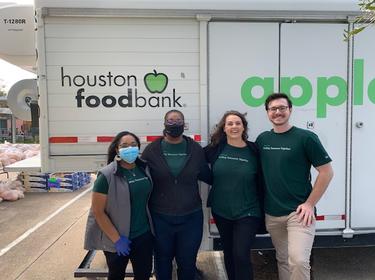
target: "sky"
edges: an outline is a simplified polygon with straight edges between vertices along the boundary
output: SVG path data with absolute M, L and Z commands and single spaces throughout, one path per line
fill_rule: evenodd
M 5 89 L 7 90 L 17 81 L 22 79 L 34 77 L 34 75 L 33 74 L 7 62 L 1 59 L 0 60 L 0 87 L 2 83 L 3 84 L 5 85 Z M 33 3 L 33 0 L 0 0 L 0 5 L 8 2 L 14 2 L 22 4 L 29 4 Z
M 32 73 L 22 69 L 5 61 L 1 59 L 0 60 L 0 84 L 3 83 L 7 92 L 11 86 L 18 81 L 22 79 L 31 78 L 35 77 L 35 74 Z
M 0 4 L 3 3 L 9 2 L 13 2 L 21 4 L 30 4 L 34 2 L 34 0 L 0 0 Z

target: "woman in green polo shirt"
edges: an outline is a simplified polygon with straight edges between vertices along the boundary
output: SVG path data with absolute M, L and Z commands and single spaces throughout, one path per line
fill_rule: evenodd
M 148 208 L 148 202 L 152 189 L 152 182 L 146 164 L 138 158 L 140 143 L 139 138 L 131 132 L 123 131 L 114 138 L 108 149 L 108 165 L 101 169 L 93 187 L 92 204 L 87 223 L 85 241 L 85 250 L 103 250 L 109 270 L 108 279 L 124 279 L 127 264 L 130 258 L 136 280 L 148 280 L 151 274 L 152 266 L 153 240 L 151 217 Z
M 252 246 L 263 219 L 262 202 L 262 192 L 260 168 L 257 148 L 254 143 L 247 140 L 248 136 L 247 132 L 248 128 L 245 115 L 235 111 L 228 111 L 224 115 L 217 126 L 211 138 L 210 144 L 205 149 L 206 157 L 211 166 L 213 177 L 213 181 L 208 200 L 208 204 L 211 208 L 212 214 L 215 220 L 223 245 L 225 267 L 227 274 L 229 280 L 253 279 L 253 274 L 250 256 Z

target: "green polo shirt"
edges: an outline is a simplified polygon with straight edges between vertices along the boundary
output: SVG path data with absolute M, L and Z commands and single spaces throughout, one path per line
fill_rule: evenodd
M 257 166 L 257 160 L 254 152 L 247 147 L 239 148 L 227 144 L 213 165 L 213 184 L 211 192 L 212 200 L 211 208 L 214 213 L 231 220 L 237 219 L 248 216 L 252 216 L 261 217 L 260 211 L 259 200 L 257 193 L 257 185 L 256 176 L 258 171 Z
M 293 127 L 284 133 L 275 133 L 273 130 L 264 132 L 258 136 L 256 142 L 259 148 L 263 172 L 266 186 L 265 203 L 265 212 L 270 215 L 275 216 L 282 216 L 287 215 L 296 210 L 297 206 L 306 201 L 312 190 L 311 177 L 310 172 L 311 166 L 317 167 L 329 163 L 331 159 L 325 150 L 316 134 L 310 131 Z
M 172 174 L 176 177 L 178 176 L 184 166 L 187 156 L 187 143 L 185 139 L 180 143 L 176 144 L 167 143 L 169 142 L 163 140 L 161 143 L 163 155 L 169 167 Z

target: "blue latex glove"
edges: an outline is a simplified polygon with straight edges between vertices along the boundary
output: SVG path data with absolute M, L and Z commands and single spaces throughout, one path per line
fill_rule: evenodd
M 130 247 L 131 241 L 125 236 L 120 236 L 120 237 L 115 243 L 115 247 L 118 255 L 121 256 L 121 255 L 126 256 L 130 254 Z

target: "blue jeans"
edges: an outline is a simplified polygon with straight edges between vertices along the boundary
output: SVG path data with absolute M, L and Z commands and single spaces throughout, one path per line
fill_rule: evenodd
M 203 215 L 202 208 L 190 214 L 180 216 L 173 216 L 152 212 L 152 216 L 155 230 L 155 265 L 156 275 L 158 280 L 172 280 L 172 262 L 175 257 L 177 265 L 177 274 L 179 280 L 190 280 L 194 279 L 196 271 L 196 258 L 201 243 L 203 231 Z

